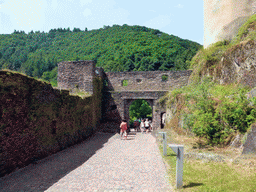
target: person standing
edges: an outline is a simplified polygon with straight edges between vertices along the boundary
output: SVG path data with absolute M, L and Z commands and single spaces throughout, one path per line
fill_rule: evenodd
M 152 122 L 153 121 L 149 120 L 149 126 L 151 133 L 153 131 Z
M 140 129 L 142 134 L 143 133 L 145 128 L 144 121 L 143 119 L 140 124 Z
M 146 133 L 148 133 L 150 126 L 148 119 L 146 119 L 145 124 Z
M 120 125 L 120 131 L 121 141 L 123 136 L 123 134 L 126 141 L 127 137 L 127 123 L 125 119 L 123 119 L 121 124 Z

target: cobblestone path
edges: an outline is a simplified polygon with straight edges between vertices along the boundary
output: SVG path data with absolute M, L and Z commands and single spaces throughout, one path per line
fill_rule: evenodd
M 56 154 L 39 161 L 37 165 L 30 165 L 0 179 L 0 191 L 43 191 L 52 192 L 57 191 L 61 192 L 70 191 L 83 191 L 88 192 L 92 191 L 101 192 L 119 191 L 154 192 L 161 192 L 172 191 L 168 183 L 165 166 L 160 154 L 154 137 L 150 134 L 144 134 L 131 132 L 127 140 L 120 140 L 119 134 L 113 135 L 106 133 L 98 133 L 88 140 L 80 144 L 71 147 Z

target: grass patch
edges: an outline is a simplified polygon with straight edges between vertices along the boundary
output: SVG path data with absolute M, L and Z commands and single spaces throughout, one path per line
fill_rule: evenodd
M 201 192 L 210 191 L 250 191 L 256 191 L 256 157 L 252 157 L 238 164 L 233 163 L 221 162 L 205 162 L 201 160 L 191 159 L 185 159 L 183 167 L 183 189 L 176 189 L 176 191 L 203 191 Z M 169 176 L 171 185 L 176 187 L 176 157 L 174 152 L 169 148 L 167 148 L 167 156 L 163 156 L 163 150 L 162 143 L 160 137 L 158 137 L 157 141 L 161 155 L 166 163 L 168 168 L 167 172 Z M 167 138 L 168 143 L 172 143 L 183 144 L 185 149 L 185 153 L 189 152 L 193 150 L 192 146 L 196 144 L 198 145 L 198 140 L 193 137 L 189 137 L 182 135 L 181 136 L 174 133 L 170 130 L 166 130 L 168 137 Z M 204 152 L 208 151 L 208 147 L 202 147 L 199 152 Z M 194 149 L 194 151 L 199 151 L 199 149 Z M 234 153 L 233 155 L 238 155 Z M 170 135 L 172 132 L 172 136 Z
M 255 40 L 256 39 L 256 35 L 255 31 L 256 27 L 256 15 L 252 15 L 240 28 L 236 37 L 237 38 L 234 38 L 232 43 L 235 44 L 241 42 L 239 41 L 243 41 L 249 39 Z
M 71 93 L 70 91 L 70 95 L 77 96 L 81 97 L 83 100 L 86 96 L 87 97 L 91 96 L 91 94 L 87 92 L 82 91 L 78 89 L 74 89 L 74 91 L 73 89 Z

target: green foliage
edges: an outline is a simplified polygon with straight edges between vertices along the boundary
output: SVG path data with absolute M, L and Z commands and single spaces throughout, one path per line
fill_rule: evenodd
M 251 16 L 240 28 L 236 37 L 236 38 L 233 39 L 233 42 L 234 44 L 239 42 L 243 40 L 245 40 L 245 38 L 250 39 L 251 39 L 255 40 L 256 38 L 256 34 L 254 28 L 255 30 L 256 20 L 256 16 L 255 14 Z
M 201 49 L 203 58 L 204 59 L 206 63 L 206 67 L 209 67 L 213 65 L 217 64 L 218 61 L 220 61 L 221 57 L 226 50 L 227 50 L 229 43 L 227 40 L 225 40 L 217 42 L 205 49 Z
M 127 86 L 128 84 L 128 80 L 123 80 L 122 82 L 122 86 Z
M 189 66 L 189 62 L 201 46 L 197 43 L 181 39 L 175 36 L 166 34 L 154 29 L 141 26 L 130 26 L 126 25 L 120 26 L 118 25 L 108 26 L 95 30 L 88 31 L 87 28 L 83 31 L 76 27 L 72 31 L 68 28 L 51 29 L 48 33 L 38 31 L 25 34 L 24 32 L 14 31 L 14 33 L 6 35 L 0 35 L 0 69 L 4 68 L 23 72 L 30 76 L 42 78 L 52 83 L 56 82 L 56 71 L 57 63 L 62 61 L 83 60 L 94 60 L 97 67 L 103 67 L 105 71 L 143 71 L 166 70 L 186 70 Z
M 186 101 L 184 107 L 187 108 L 186 113 L 184 110 L 182 115 L 184 124 L 183 128 L 192 131 L 197 136 L 208 139 L 209 144 L 222 144 L 229 135 L 236 132 L 245 133 L 250 126 L 256 119 L 256 99 L 248 100 L 245 95 L 249 90 L 249 88 L 235 85 L 218 85 L 212 82 L 209 78 L 204 78 L 202 82 L 178 89 L 175 90 L 169 94 L 169 108 L 171 104 L 177 102 L 178 96 L 183 95 Z M 253 102 L 253 106 L 249 104 Z
M 135 100 L 130 106 L 129 111 L 130 119 L 133 121 L 139 118 L 153 117 L 152 116 L 152 109 L 148 102 L 142 99 L 137 99 L 139 100 Z
M 205 49 L 201 47 L 197 54 L 189 61 L 186 62 L 190 63 L 190 68 L 196 69 L 197 71 L 196 77 L 197 76 L 201 73 L 199 72 L 206 69 L 214 68 L 223 56 L 228 50 L 236 49 L 238 44 L 239 44 L 243 41 L 254 40 L 256 40 L 256 34 L 255 30 L 256 24 L 256 15 L 252 15 L 240 28 L 237 35 L 231 41 L 225 40 L 217 42 L 211 45 Z
M 162 75 L 162 81 L 167 81 L 168 77 L 167 75 Z

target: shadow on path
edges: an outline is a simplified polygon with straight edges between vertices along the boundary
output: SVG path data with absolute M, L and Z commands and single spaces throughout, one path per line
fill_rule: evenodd
M 79 144 L 70 147 L 53 155 L 38 161 L 37 164 L 31 164 L 24 168 L 18 170 L 10 174 L 0 178 L 0 191 L 12 192 L 13 191 L 17 192 L 20 191 L 45 191 L 55 183 L 68 174 L 83 164 L 91 157 L 108 142 L 112 142 L 109 140 L 120 138 L 112 133 L 96 133 L 96 134 Z

